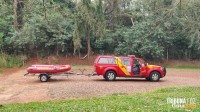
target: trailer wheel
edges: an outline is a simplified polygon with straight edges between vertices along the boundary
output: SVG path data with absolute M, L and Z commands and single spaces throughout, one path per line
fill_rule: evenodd
M 116 78 L 116 73 L 113 71 L 108 71 L 107 73 L 106 71 L 105 78 L 107 81 L 114 81 Z
M 41 74 L 40 77 L 40 81 L 43 82 L 47 82 L 49 78 L 47 74 Z

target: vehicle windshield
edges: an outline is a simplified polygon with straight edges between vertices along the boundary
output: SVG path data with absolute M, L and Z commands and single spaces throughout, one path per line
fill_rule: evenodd
M 145 66 L 149 64 L 148 63 L 142 59 L 140 59 L 141 65 Z
M 141 63 L 142 64 L 146 64 L 146 62 L 142 59 L 140 59 Z

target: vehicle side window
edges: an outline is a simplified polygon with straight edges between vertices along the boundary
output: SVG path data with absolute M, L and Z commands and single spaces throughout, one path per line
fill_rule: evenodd
M 123 59 L 122 60 L 122 64 L 125 65 L 130 66 L 130 59 L 126 58 L 125 58 Z
M 114 58 L 100 58 L 98 62 L 100 64 L 116 64 L 116 59 Z

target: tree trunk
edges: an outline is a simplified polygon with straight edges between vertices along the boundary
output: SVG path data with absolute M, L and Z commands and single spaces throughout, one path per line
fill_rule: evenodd
M 90 43 L 91 45 L 90 40 L 90 29 L 88 29 L 87 36 L 87 52 L 88 58 L 89 60 L 91 49 Z
M 156 9 L 156 2 L 155 0 L 153 4 L 154 6 L 154 12 Z
M 18 0 L 14 0 L 13 6 L 14 18 L 14 29 L 17 31 L 19 31 L 18 15 L 17 13 L 18 5 Z
M 179 15 L 182 16 L 182 0 L 180 0 L 179 3 Z
M 191 49 L 189 49 L 188 57 L 190 61 L 191 59 Z
M 167 62 L 169 60 L 168 51 L 168 47 L 167 50 Z
M 78 48 L 79 58 L 81 58 L 81 55 L 80 48 Z
M 187 59 L 188 61 L 188 55 L 187 57 L 188 51 L 186 48 L 184 56 L 185 55 L 184 57 L 186 61 Z
M 57 42 L 56 47 L 56 56 L 59 56 L 59 47 Z
M 44 12 L 44 16 L 48 23 L 47 17 L 47 13 L 45 5 L 45 1 L 43 0 L 43 6 Z

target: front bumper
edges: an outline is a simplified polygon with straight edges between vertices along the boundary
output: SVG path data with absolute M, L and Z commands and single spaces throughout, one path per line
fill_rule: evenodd
M 166 72 L 166 67 L 162 67 L 163 73 L 164 76 L 162 77 L 166 76 L 167 70 Z

